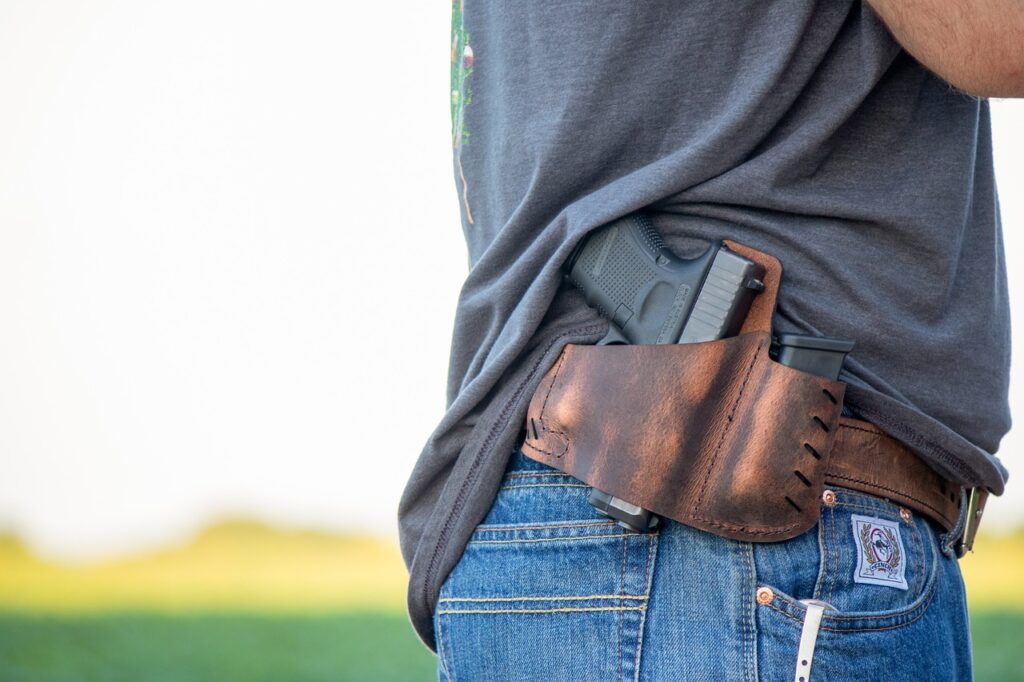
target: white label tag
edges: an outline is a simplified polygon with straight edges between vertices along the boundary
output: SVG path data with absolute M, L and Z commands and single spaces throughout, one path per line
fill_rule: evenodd
M 854 582 L 893 587 L 904 590 L 908 589 L 905 572 L 907 558 L 901 538 L 899 523 L 877 518 L 858 515 L 852 515 L 853 537 L 858 550 L 858 560 L 854 577 Z

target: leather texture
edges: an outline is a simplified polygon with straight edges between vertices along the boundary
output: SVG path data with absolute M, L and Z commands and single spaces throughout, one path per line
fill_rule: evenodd
M 837 428 L 844 384 L 782 366 L 769 358 L 769 333 L 760 331 L 700 344 L 589 346 L 569 345 L 542 382 L 529 407 L 524 455 L 564 471 L 603 491 L 676 521 L 730 538 L 760 541 L 784 540 L 801 534 L 817 522 L 828 457 Z
M 904 445 L 868 422 L 842 416 L 825 477 L 826 484 L 848 488 L 884 497 L 930 517 L 948 532 L 955 526 L 958 518 L 960 502 L 960 487 L 947 481 Z
M 754 301 L 739 335 L 702 344 L 566 346 L 533 395 L 528 409 L 523 454 L 558 469 L 602 491 L 689 526 L 734 539 L 761 542 L 782 541 L 802 534 L 816 524 L 826 483 L 884 496 L 930 516 L 948 529 L 956 522 L 959 488 L 948 485 L 908 449 L 867 422 L 839 417 L 846 384 L 778 364 L 769 357 L 770 324 L 783 268 L 774 257 L 727 240 L 727 247 L 763 265 L 765 289 Z

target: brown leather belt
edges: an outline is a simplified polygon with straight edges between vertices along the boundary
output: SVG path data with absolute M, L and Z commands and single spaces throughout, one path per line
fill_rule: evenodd
M 905 446 L 868 422 L 841 416 L 825 478 L 826 484 L 864 492 L 882 497 L 929 517 L 948 532 L 956 525 L 959 513 L 960 487 L 949 483 Z

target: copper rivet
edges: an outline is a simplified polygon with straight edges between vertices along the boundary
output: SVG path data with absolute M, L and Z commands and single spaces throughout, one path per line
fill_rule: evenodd
M 836 495 L 833 491 L 829 490 L 825 490 L 822 495 L 822 499 L 825 505 L 829 507 L 834 507 L 836 503 Z
M 774 593 L 769 587 L 761 587 L 757 589 L 756 595 L 756 599 L 759 604 L 766 605 L 770 604 L 774 598 Z
M 910 523 L 912 518 L 911 512 L 907 509 L 902 507 L 900 509 L 900 515 L 904 522 Z

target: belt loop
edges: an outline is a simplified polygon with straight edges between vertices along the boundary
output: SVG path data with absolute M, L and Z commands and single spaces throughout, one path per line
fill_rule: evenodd
M 959 499 L 959 509 L 956 521 L 953 527 L 947 532 L 940 536 L 940 547 L 945 556 L 958 558 L 953 547 L 963 535 L 963 530 L 966 524 L 967 509 L 968 505 L 966 503 L 967 493 L 965 488 L 961 487 Z
M 968 552 L 972 552 L 975 539 L 984 511 L 986 501 L 989 493 L 986 489 L 976 487 L 967 491 L 961 515 L 964 519 L 962 535 L 953 546 L 957 557 L 961 558 Z

